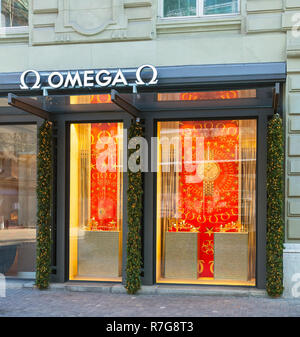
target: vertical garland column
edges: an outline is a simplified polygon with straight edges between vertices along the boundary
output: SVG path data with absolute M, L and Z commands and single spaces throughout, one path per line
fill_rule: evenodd
M 37 172 L 37 246 L 36 269 L 36 286 L 40 289 L 48 289 L 51 270 L 50 268 L 51 258 L 50 252 L 51 244 L 51 201 L 52 179 L 52 122 L 45 121 L 39 129 L 38 140 Z
M 267 284 L 266 288 L 269 296 L 274 297 L 279 297 L 283 292 L 283 260 L 284 226 L 283 214 L 284 198 L 284 191 L 283 187 L 284 175 L 284 147 L 283 124 L 282 120 L 278 114 L 275 114 L 269 122 L 268 129 L 268 145 L 267 168 Z
M 143 185 L 141 168 L 138 172 L 132 172 L 129 168 L 128 173 L 127 207 L 128 225 L 127 248 L 126 280 L 125 288 L 129 294 L 134 294 L 141 288 L 141 265 L 142 261 L 141 254 L 141 229 L 143 206 Z M 131 142 L 134 137 L 143 137 L 143 129 L 140 123 L 136 122 L 131 125 L 128 131 L 128 137 Z M 139 146 L 137 143 L 137 148 L 128 151 L 128 157 L 137 150 Z M 137 160 L 137 165 L 140 165 L 140 157 Z

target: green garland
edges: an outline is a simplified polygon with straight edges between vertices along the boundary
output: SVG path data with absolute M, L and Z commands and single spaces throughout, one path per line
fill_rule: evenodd
M 51 270 L 50 268 L 51 258 L 50 252 L 51 244 L 51 201 L 52 179 L 52 124 L 46 120 L 39 129 L 38 142 L 39 144 L 37 160 L 37 218 L 37 246 L 36 269 L 36 286 L 40 289 L 48 289 Z
M 142 174 L 141 170 L 135 173 L 128 170 L 128 179 L 127 202 L 128 227 L 127 246 L 126 283 L 125 287 L 129 294 L 134 294 L 141 288 L 141 265 L 142 261 L 141 254 L 141 227 L 143 206 L 143 202 L 142 198 L 143 194 L 143 185 Z M 143 129 L 140 123 L 137 122 L 132 124 L 130 128 L 129 127 L 128 138 L 130 139 L 143 136 Z M 135 149 L 128 151 L 128 157 L 137 150 Z M 139 165 L 140 161 L 138 158 L 137 162 Z
M 267 283 L 266 287 L 269 296 L 274 297 L 280 296 L 283 292 L 283 260 L 284 226 L 283 214 L 284 194 L 283 186 L 284 168 L 284 147 L 283 124 L 282 120 L 277 113 L 269 122 L 268 129 L 268 145 L 267 168 Z

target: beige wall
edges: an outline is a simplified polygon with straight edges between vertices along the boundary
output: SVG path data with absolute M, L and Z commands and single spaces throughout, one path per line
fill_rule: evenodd
M 291 25 L 291 14 L 295 11 L 286 8 L 288 2 L 291 6 L 298 1 L 280 0 L 241 0 L 241 15 L 206 18 L 174 19 L 163 19 L 159 17 L 159 0 L 87 0 L 83 1 L 79 0 L 32 0 L 29 21 L 29 34 L 8 35 L 0 40 L 0 71 L 20 71 L 31 68 L 38 70 L 121 67 L 135 67 L 149 62 L 155 65 L 172 65 L 224 63 L 269 62 L 286 61 L 287 30 Z M 112 14 L 108 20 L 101 17 L 101 6 L 108 6 L 112 3 Z M 95 14 L 89 16 L 89 22 L 84 18 L 91 12 Z M 93 11 L 87 10 L 83 7 L 93 8 Z

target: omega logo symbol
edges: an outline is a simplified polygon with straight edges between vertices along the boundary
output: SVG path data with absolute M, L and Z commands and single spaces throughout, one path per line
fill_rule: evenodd
M 29 89 L 29 88 L 26 83 L 26 78 L 29 73 L 33 73 L 35 76 L 35 82 L 31 89 L 39 89 L 41 85 L 40 83 L 41 77 L 40 79 L 40 75 L 37 71 L 33 70 L 28 70 L 24 72 L 23 72 L 20 79 L 21 84 L 20 87 L 22 89 Z

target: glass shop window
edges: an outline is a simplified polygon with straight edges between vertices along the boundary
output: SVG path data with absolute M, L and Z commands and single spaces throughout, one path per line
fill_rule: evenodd
M 214 15 L 231 14 L 235 14 L 239 13 L 239 0 L 163 0 L 162 5 L 162 17 L 181 17 L 198 16 Z
M 123 160 L 123 123 L 83 123 L 70 125 L 70 216 L 69 251 L 70 255 L 69 262 L 69 280 L 98 280 L 121 281 L 122 269 L 122 252 L 123 184 L 122 164 Z
M 0 273 L 6 276 L 25 278 L 35 278 L 36 239 L 36 216 L 37 210 L 36 187 L 37 130 L 35 125 L 1 125 L 0 128 Z
M 176 283 L 248 285 L 255 286 L 256 234 L 256 155 L 257 151 L 256 120 L 224 120 L 174 121 L 158 122 L 157 214 L 157 255 L 156 268 L 157 282 Z
M 0 26 L 1 27 L 7 27 L 28 26 L 28 15 L 29 1 L 27 0 L 0 0 L 1 9 Z

